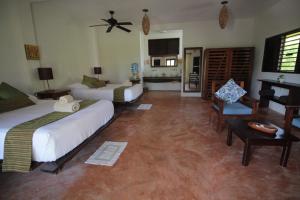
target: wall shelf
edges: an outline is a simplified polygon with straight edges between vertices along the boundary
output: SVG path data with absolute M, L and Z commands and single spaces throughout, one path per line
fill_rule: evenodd
M 262 82 L 261 90 L 270 90 L 272 86 L 278 87 L 280 88 L 284 88 L 289 90 L 289 92 L 288 96 L 285 96 L 284 98 L 276 96 L 270 97 L 264 96 L 260 96 L 260 102 L 259 106 L 262 108 L 268 107 L 269 105 L 269 101 L 273 101 L 282 105 L 299 105 L 300 103 L 300 84 L 285 82 L 281 83 L 277 81 L 273 80 L 264 79 L 260 79 L 258 80 Z

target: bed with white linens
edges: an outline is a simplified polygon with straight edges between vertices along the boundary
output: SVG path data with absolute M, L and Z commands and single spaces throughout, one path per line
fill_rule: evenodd
M 75 83 L 71 85 L 69 87 L 71 91 L 72 96 L 76 99 L 93 100 L 105 99 L 111 101 L 115 100 L 114 99 L 114 89 L 125 85 L 121 84 L 106 84 L 106 86 L 98 88 L 90 88 L 87 86 L 80 83 Z M 136 84 L 134 85 L 129 87 L 125 89 L 124 94 L 124 102 L 130 102 L 134 101 L 143 94 L 143 85 L 141 84 Z
M 32 145 L 32 157 L 33 161 L 44 162 L 50 162 L 55 161 L 67 154 L 96 132 L 99 128 L 104 126 L 110 122 L 114 115 L 114 108 L 112 102 L 105 100 L 100 100 L 93 104 L 66 117 L 37 129 L 33 134 Z M 30 106 L 12 111 L 3 113 L 0 114 L 0 159 L 3 159 L 5 137 L 8 131 L 15 126 L 50 113 L 54 111 L 54 103 L 57 101 L 51 100 L 38 100 L 35 105 Z

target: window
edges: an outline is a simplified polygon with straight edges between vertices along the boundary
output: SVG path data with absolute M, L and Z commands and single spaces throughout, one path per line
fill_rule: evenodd
M 290 32 L 280 34 L 266 39 L 265 44 L 262 71 L 265 72 L 272 72 L 295 73 L 300 73 L 300 29 L 289 31 Z
M 166 59 L 166 66 L 175 66 L 176 62 L 176 60 L 174 59 Z
M 160 66 L 160 59 L 154 59 L 154 66 Z
M 300 35 L 300 31 L 292 34 L 282 36 L 282 41 L 280 53 L 279 58 L 279 71 L 284 72 L 294 72 L 295 70 L 297 59 L 299 51 Z

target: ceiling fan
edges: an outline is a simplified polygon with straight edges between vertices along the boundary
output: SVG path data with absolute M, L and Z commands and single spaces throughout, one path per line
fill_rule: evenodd
M 109 11 L 109 12 L 111 16 L 111 18 L 107 19 L 101 19 L 107 23 L 107 24 L 92 25 L 88 27 L 104 26 L 108 26 L 108 28 L 106 32 L 111 32 L 111 31 L 113 27 L 116 27 L 122 30 L 127 32 L 131 32 L 132 31 L 122 26 L 123 25 L 134 25 L 130 22 L 119 22 L 115 19 L 113 17 L 114 11 L 110 10 L 112 11 Z

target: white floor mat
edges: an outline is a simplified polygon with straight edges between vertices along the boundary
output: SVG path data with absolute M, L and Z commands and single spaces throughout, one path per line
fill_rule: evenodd
M 98 149 L 85 163 L 90 164 L 96 165 L 113 166 L 118 159 L 122 152 L 123 152 L 127 145 L 127 142 L 117 142 L 105 141 Z
M 152 106 L 152 104 L 140 104 L 138 108 L 136 109 L 141 110 L 150 110 Z

